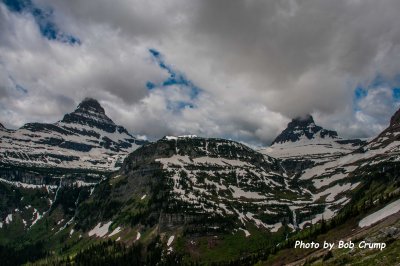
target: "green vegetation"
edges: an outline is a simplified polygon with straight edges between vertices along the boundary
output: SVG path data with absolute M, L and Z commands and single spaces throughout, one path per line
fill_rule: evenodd
M 210 173 L 203 164 L 197 168 L 170 167 L 168 171 L 160 171 L 160 165 L 154 164 L 130 167 L 127 172 L 96 184 L 94 191 L 87 187 L 66 186 L 58 190 L 57 196 L 51 206 L 49 200 L 53 200 L 56 192 L 43 189 L 31 190 L 0 184 L 0 211 L 4 215 L 17 208 L 23 209 L 28 203 L 45 215 L 30 229 L 24 228 L 23 219 L 32 219 L 32 210 L 29 217 L 23 212 L 13 215 L 13 223 L 0 230 L 0 253 L 6 263 L 16 265 L 33 262 L 37 264 L 108 265 L 144 264 L 175 265 L 179 264 L 238 265 L 270 264 L 276 262 L 287 262 L 306 257 L 310 251 L 292 249 L 296 240 L 317 241 L 324 239 L 334 240 L 349 234 L 361 218 L 400 196 L 400 184 L 398 176 L 400 166 L 395 163 L 385 163 L 365 167 L 353 172 L 353 181 L 362 181 L 362 185 L 352 192 L 352 200 L 330 221 L 323 220 L 300 231 L 291 230 L 287 224 L 292 222 L 293 214 L 288 206 L 280 204 L 268 204 L 268 213 L 253 198 L 235 197 L 231 186 L 239 186 L 245 190 L 260 193 L 273 193 L 274 197 L 287 200 L 293 199 L 296 194 L 278 186 L 272 188 L 250 171 L 243 170 L 240 174 L 227 168 Z M 396 254 L 400 244 L 397 240 L 386 239 L 390 244 L 382 253 L 351 253 L 345 250 L 334 250 L 316 259 L 310 257 L 307 263 L 332 265 L 358 261 L 362 265 L 376 263 L 379 259 L 389 264 L 399 260 Z M 245 225 L 251 236 L 246 237 L 236 213 L 227 214 L 216 211 L 219 203 L 232 210 L 237 210 L 243 214 L 250 213 L 263 222 L 270 224 L 280 222 L 284 225 L 275 233 L 271 233 L 250 223 Z M 89 237 L 87 232 L 99 223 L 112 221 L 109 231 L 119 226 L 125 230 L 121 234 L 106 238 Z M 309 220 L 316 213 L 321 213 L 324 207 L 323 203 L 311 205 L 302 212 L 297 213 L 297 221 Z M 236 158 L 238 152 L 229 145 L 211 145 L 211 149 L 220 149 L 226 158 Z M 175 187 L 186 193 L 190 193 L 194 203 L 182 200 L 171 192 Z M 166 244 L 168 237 L 174 235 L 175 239 L 169 248 Z M 207 189 L 211 193 L 201 194 L 201 189 Z M 174 184 L 172 178 L 177 176 L 180 180 Z M 139 231 L 141 235 L 140 240 L 135 241 Z M 248 160 L 258 160 L 258 158 L 249 156 Z M 214 184 L 223 185 L 227 188 L 219 188 Z M 242 147 L 243 156 L 248 152 Z M 277 177 L 275 182 L 284 182 Z

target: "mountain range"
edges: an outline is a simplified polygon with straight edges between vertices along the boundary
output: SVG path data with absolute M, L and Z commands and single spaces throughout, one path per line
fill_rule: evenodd
M 100 264 L 113 257 L 114 261 L 135 257 L 139 264 L 151 264 L 157 261 L 162 264 L 221 263 L 235 262 L 240 264 L 271 263 L 269 255 L 285 249 L 290 251 L 290 241 L 304 237 L 317 237 L 328 230 L 335 232 L 352 217 L 353 233 L 361 230 L 357 223 L 370 212 L 383 207 L 399 196 L 400 111 L 395 113 L 388 128 L 371 140 L 341 139 L 336 132 L 318 126 L 310 115 L 293 119 L 269 147 L 256 151 L 239 142 L 223 139 L 188 136 L 167 136 L 155 142 L 140 141 L 122 127 L 114 124 L 97 101 L 93 99 L 84 99 L 72 113 L 66 114 L 62 120 L 53 124 L 29 123 L 15 131 L 0 127 L 0 244 L 12 254 L 22 250 L 29 253 L 25 258 L 9 256 L 10 262 L 19 263 L 36 260 L 42 263 L 64 263 L 71 258 L 78 264 L 102 249 Z M 114 253 L 107 255 L 112 247 Z

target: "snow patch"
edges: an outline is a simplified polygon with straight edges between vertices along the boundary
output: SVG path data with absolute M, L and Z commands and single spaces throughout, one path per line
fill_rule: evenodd
M 13 218 L 12 214 L 8 214 L 5 220 L 5 223 L 8 224 L 12 222 Z
M 400 211 L 400 199 L 389 204 L 383 208 L 369 215 L 362 219 L 359 223 L 359 227 L 364 227 L 369 226 L 387 217 Z
M 182 136 L 178 136 L 178 138 L 197 138 L 197 135 L 180 135 Z
M 95 235 L 99 237 L 104 237 L 108 232 L 110 224 L 111 226 L 112 221 L 106 223 L 102 225 L 100 224 L 102 223 L 98 223 L 91 231 L 89 231 L 88 235 L 91 236 Z
M 240 198 L 242 197 L 252 199 L 265 199 L 265 197 L 255 192 L 247 192 L 238 187 L 230 185 L 229 188 L 233 190 L 232 193 L 233 197 L 236 198 Z
M 280 222 L 277 223 L 269 227 L 271 228 L 270 231 L 271 232 L 276 232 L 282 227 L 282 223 Z
M 17 181 L 11 181 L 1 178 L 0 177 L 0 182 L 6 183 L 13 186 L 18 187 L 26 188 L 31 189 L 35 189 L 46 188 L 47 190 L 49 189 L 53 189 L 57 187 L 56 185 L 36 185 L 32 184 L 24 183 Z
M 96 184 L 97 183 L 92 183 L 86 182 L 79 180 L 78 180 L 74 182 L 74 185 L 78 186 L 76 187 L 80 187 L 95 186 Z
M 174 237 L 176 236 L 173 235 L 169 237 L 167 244 L 168 247 L 171 245 L 174 240 Z
M 32 223 L 30 227 L 31 227 L 39 221 L 43 216 L 41 215 L 40 214 L 38 210 L 34 209 L 33 218 L 31 219 L 33 219 Z
M 241 228 L 238 229 L 241 230 L 245 233 L 245 236 L 247 237 L 251 235 L 248 230 Z
M 350 184 L 352 183 L 340 184 L 336 184 L 336 185 L 329 188 L 324 191 L 314 195 L 314 201 L 318 200 L 321 197 L 327 195 L 326 202 L 332 202 L 336 199 L 334 198 L 341 193 L 351 190 L 352 190 L 357 187 L 360 183 L 361 182 L 356 182 L 358 183 Z
M 108 235 L 110 236 L 107 237 L 111 237 L 117 234 L 121 231 L 121 227 L 118 226 L 118 227 L 114 229 L 112 233 Z

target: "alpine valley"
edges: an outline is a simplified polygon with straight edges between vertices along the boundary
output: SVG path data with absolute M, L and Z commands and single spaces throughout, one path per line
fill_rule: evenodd
M 270 146 L 257 151 L 241 143 L 224 139 L 189 136 L 166 136 L 155 142 L 150 142 L 136 138 L 123 127 L 115 124 L 95 99 L 84 99 L 76 109 L 54 124 L 30 123 L 16 130 L 7 129 L 0 124 L 0 248 L 1 264 L 8 265 L 32 264 L 37 265 L 284 265 L 337 265 L 357 263 L 368 265 L 380 262 L 390 265 L 394 262 L 399 262 L 398 253 L 400 246 L 400 110 L 394 114 L 387 129 L 374 138 L 367 140 L 340 138 L 337 132 L 319 127 L 310 115 L 294 118 Z M 294 249 L 295 241 L 333 242 L 345 239 L 357 243 L 363 241 L 387 243 L 386 249 Z

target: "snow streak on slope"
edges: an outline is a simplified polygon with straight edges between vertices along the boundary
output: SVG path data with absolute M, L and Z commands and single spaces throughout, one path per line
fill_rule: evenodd
M 0 128 L 0 161 L 7 164 L 16 165 L 81 169 L 90 169 L 105 170 L 109 171 L 117 169 L 126 155 L 140 146 L 143 142 L 137 140 L 122 127 L 116 125 L 106 115 L 103 109 L 98 102 L 92 99 L 85 99 L 74 112 L 68 114 L 59 122 L 52 124 L 31 123 L 25 125 L 17 130 L 8 130 L 4 128 Z
M 294 229 L 301 228 L 309 221 L 315 221 L 332 216 L 348 201 L 347 192 L 359 185 L 348 182 L 326 190 L 312 191 L 305 189 L 292 181 L 287 175 L 278 160 L 255 151 L 241 144 L 229 140 L 177 137 L 166 137 L 153 144 L 140 148 L 131 155 L 127 160 L 133 163 L 132 168 L 140 172 L 136 167 L 142 166 L 147 169 L 142 162 L 152 162 L 142 156 L 148 156 L 160 165 L 168 180 L 169 192 L 169 204 L 173 206 L 175 210 L 198 215 L 219 216 L 238 221 L 238 228 L 246 227 L 248 223 L 275 232 L 286 223 Z M 295 215 L 292 210 L 296 210 Z
M 389 204 L 383 208 L 367 216 L 361 220 L 360 219 L 359 225 L 360 227 L 364 227 L 369 226 L 387 217 L 400 211 L 400 199 Z
M 354 146 L 351 144 L 342 144 L 332 139 L 323 139 L 319 137 L 313 139 L 302 138 L 298 141 L 294 142 L 277 143 L 267 148 L 260 150 L 260 152 L 276 158 L 283 159 L 311 160 L 317 163 L 329 161 L 337 158 L 341 156 L 352 152 L 360 147 Z
M 311 115 L 304 116 L 293 119 L 282 132 L 273 142 L 271 146 L 260 151 L 273 157 L 283 159 L 306 160 L 310 160 L 316 163 L 324 162 L 332 160 L 349 153 L 360 147 L 364 142 L 360 140 L 344 140 L 339 137 L 336 131 L 328 130 L 316 125 Z
M 90 231 L 89 231 L 88 235 L 91 236 L 96 235 L 94 236 L 100 237 L 104 237 L 108 232 L 110 224 L 111 226 L 112 221 L 108 222 L 103 224 L 99 223 Z

